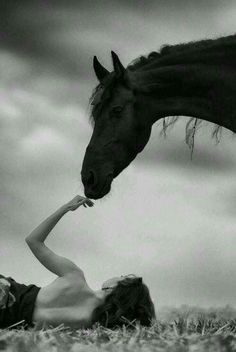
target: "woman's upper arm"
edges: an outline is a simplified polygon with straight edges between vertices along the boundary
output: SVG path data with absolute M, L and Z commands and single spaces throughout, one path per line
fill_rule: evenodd
M 41 263 L 43 265 L 50 271 L 57 275 L 58 276 L 64 276 L 70 273 L 74 272 L 78 275 L 83 276 L 83 271 L 74 263 L 70 260 L 62 256 L 58 255 L 48 248 L 44 243 L 38 242 L 31 243 L 27 242 L 31 250 L 34 254 L 35 256 Z

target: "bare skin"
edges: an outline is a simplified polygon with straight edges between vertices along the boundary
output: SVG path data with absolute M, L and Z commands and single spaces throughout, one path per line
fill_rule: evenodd
M 72 328 L 86 328 L 91 326 L 91 318 L 93 310 L 99 305 L 103 303 L 106 296 L 110 291 L 123 277 L 116 277 L 104 282 L 101 289 L 95 291 L 90 288 L 87 283 L 83 271 L 77 265 L 68 259 L 56 254 L 44 244 L 46 238 L 57 223 L 67 212 L 76 210 L 82 205 L 92 207 L 94 204 L 90 199 L 77 195 L 70 201 L 62 206 L 58 209 L 44 221 L 25 238 L 26 242 L 37 259 L 49 270 L 58 276 L 53 282 L 48 285 L 41 288 L 37 296 L 32 320 L 35 322 L 37 328 L 56 326 L 63 324 Z

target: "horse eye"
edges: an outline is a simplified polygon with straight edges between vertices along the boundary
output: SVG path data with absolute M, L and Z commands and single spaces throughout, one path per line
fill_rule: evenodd
M 121 113 L 122 109 L 123 109 L 122 106 L 115 106 L 114 108 L 113 106 L 112 113 L 117 114 Z

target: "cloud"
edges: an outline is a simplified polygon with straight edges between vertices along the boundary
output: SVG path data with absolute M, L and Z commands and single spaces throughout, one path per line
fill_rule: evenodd
M 112 50 L 117 50 L 124 55 L 124 61 L 131 61 L 136 55 L 145 54 L 141 50 L 157 50 L 159 46 L 167 42 L 174 42 L 187 41 L 193 39 L 201 39 L 201 36 L 210 35 L 216 31 L 217 26 L 215 22 L 220 11 L 230 12 L 234 6 L 234 2 L 210 1 L 202 1 L 198 2 L 185 0 L 179 1 L 177 7 L 175 1 L 150 1 L 146 2 L 128 1 L 102 1 L 98 3 L 81 1 L 77 2 L 51 1 L 46 0 L 34 3 L 25 0 L 20 8 L 15 0 L 7 2 L 4 9 L 1 13 L 1 23 L 0 30 L 2 47 L 18 53 L 26 60 L 33 62 L 35 66 L 44 65 L 44 70 L 48 69 L 52 72 L 59 72 L 71 77 L 91 77 L 92 56 L 98 54 L 105 59 L 106 64 L 111 63 L 107 55 Z M 204 26 L 199 27 L 199 16 L 207 29 L 204 34 Z M 229 32 L 231 27 L 227 26 Z M 221 31 L 225 29 L 221 26 Z
M 26 156 L 39 158 L 43 158 L 44 160 L 48 158 L 52 158 L 51 152 L 55 152 L 60 154 L 68 149 L 68 141 L 64 137 L 64 136 L 52 129 L 47 127 L 39 128 L 31 133 L 22 140 L 21 145 L 22 151 Z M 54 157 L 56 155 L 53 153 Z
M 236 168 L 236 163 L 234 150 L 236 141 L 234 135 L 229 130 L 224 129 L 218 146 L 211 136 L 213 124 L 204 122 L 195 136 L 195 142 L 192 161 L 191 158 L 191 151 L 185 142 L 185 126 L 188 118 L 182 117 L 178 123 L 174 126 L 171 131 L 167 131 L 167 137 L 160 136 L 161 126 L 161 121 L 155 124 L 152 129 L 152 135 L 144 151 L 138 156 L 136 160 L 144 165 L 151 164 L 157 167 L 161 165 L 167 165 L 178 169 L 183 168 L 187 170 L 196 172 L 221 173 L 233 172 Z

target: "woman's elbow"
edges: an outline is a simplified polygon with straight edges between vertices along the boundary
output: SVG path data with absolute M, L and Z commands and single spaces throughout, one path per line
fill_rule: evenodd
M 32 244 L 36 242 L 33 238 L 32 240 L 32 237 L 28 236 L 25 238 L 25 242 L 29 245 Z

